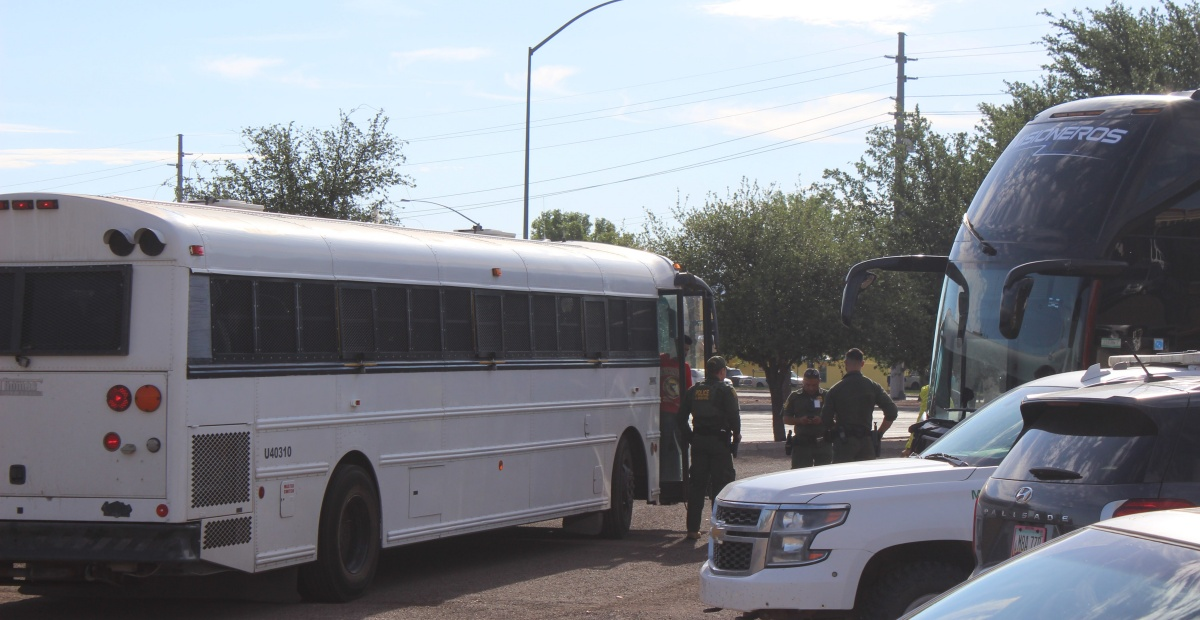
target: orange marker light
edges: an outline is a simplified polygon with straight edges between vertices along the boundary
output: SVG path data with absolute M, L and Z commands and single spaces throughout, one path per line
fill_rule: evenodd
M 157 410 L 161 404 L 162 399 L 161 392 L 155 386 L 149 385 L 144 385 L 137 389 L 135 396 L 135 401 L 139 409 L 145 412 L 152 412 Z
M 502 274 L 502 269 L 498 267 L 496 267 L 491 269 L 492 276 L 495 277 L 500 277 Z
M 498 464 L 498 470 L 501 471 L 503 470 L 504 466 L 503 460 L 500 460 Z

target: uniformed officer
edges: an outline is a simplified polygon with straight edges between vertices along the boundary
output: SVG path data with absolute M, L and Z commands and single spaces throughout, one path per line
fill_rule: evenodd
M 831 426 L 830 421 L 823 411 L 823 403 L 828 391 L 820 387 L 820 372 L 814 368 L 809 368 L 802 374 L 802 389 L 792 393 L 784 404 L 782 418 L 782 423 L 794 425 L 794 434 L 792 440 L 791 469 L 830 464 L 833 459 L 833 446 L 826 438 L 826 433 Z
M 898 409 L 881 386 L 861 374 L 864 357 L 861 350 L 853 348 L 846 353 L 845 359 L 846 375 L 827 392 L 824 405 L 825 413 L 834 425 L 834 463 L 876 459 L 874 434 L 882 435 L 897 417 Z M 884 418 L 877 432 L 872 427 L 873 411 L 876 406 L 882 409 Z
M 725 384 L 726 363 L 723 357 L 715 356 L 707 359 L 705 381 L 692 387 L 685 395 L 680 406 L 678 418 L 680 434 L 691 447 L 691 462 L 686 522 L 688 539 L 699 539 L 705 496 L 708 495 L 711 502 L 726 485 L 734 480 L 735 474 L 732 458 L 734 444 L 740 441 L 740 416 L 737 396 L 733 389 Z M 693 421 L 689 428 L 689 417 Z

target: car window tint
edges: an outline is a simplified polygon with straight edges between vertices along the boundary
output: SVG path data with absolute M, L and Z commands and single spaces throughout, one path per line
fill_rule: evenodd
M 1039 550 L 1025 554 L 967 583 L 914 616 L 914 620 L 926 618 L 1076 618 L 1124 620 L 1135 618 L 1195 618 L 1200 612 L 1200 598 L 1195 594 L 1200 586 L 1200 550 L 1098 530 L 1087 529 L 1060 539 Z
M 1189 411 L 1190 415 L 1179 416 L 1179 424 L 1171 430 L 1173 444 L 1164 475 L 1164 482 L 1200 482 L 1200 417 Z
M 1135 409 L 1088 404 L 1070 408 L 1048 407 L 1035 419 L 994 475 L 1004 479 L 1038 481 L 1030 471 L 1034 468 L 1055 468 L 1079 474 L 1080 478 L 1053 482 L 1084 484 L 1121 484 L 1142 482 L 1157 435 L 1157 427 L 1147 416 Z
M 921 453 L 926 454 L 950 454 L 974 466 L 994 466 L 1001 462 L 1011 449 L 1023 425 L 1020 409 L 1021 402 L 1027 395 L 1065 390 L 1069 388 L 1044 386 L 1038 387 L 1021 386 L 1013 389 L 987 404 L 956 425 Z

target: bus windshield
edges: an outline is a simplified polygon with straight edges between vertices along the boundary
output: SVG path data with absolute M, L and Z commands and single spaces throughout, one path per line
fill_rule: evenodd
M 985 239 L 1014 239 L 1057 242 L 1082 239 L 1095 240 L 1118 197 L 1118 192 L 1131 168 L 1131 161 L 1150 130 L 1151 116 L 1126 117 L 1106 121 L 1088 120 L 1066 123 L 1030 124 L 1019 133 L 988 174 L 968 209 L 968 218 Z
M 1038 277 L 1027 305 L 1022 329 L 1017 339 L 1008 340 L 999 333 L 998 312 L 1007 265 L 967 264 L 962 270 L 966 288 L 947 277 L 943 290 L 932 374 L 933 393 L 932 412 L 933 417 L 961 420 L 963 416 L 1015 386 L 1035 378 L 1077 367 L 1084 316 L 1090 283 L 1076 277 Z

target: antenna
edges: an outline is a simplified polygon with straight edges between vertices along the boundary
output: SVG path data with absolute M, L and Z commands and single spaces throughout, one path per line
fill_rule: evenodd
M 472 231 L 475 233 L 480 233 L 484 229 L 479 223 L 463 214 L 454 208 L 443 204 L 426 200 L 401 198 L 398 202 L 421 203 L 432 204 L 449 210 L 468 220 L 473 224 Z

